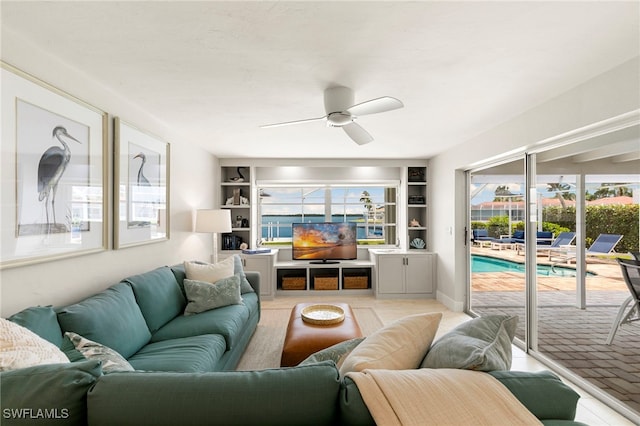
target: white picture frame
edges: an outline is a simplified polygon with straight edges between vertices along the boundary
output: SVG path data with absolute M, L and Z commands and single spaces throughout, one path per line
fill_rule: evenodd
M 114 248 L 118 249 L 132 246 L 165 241 L 170 238 L 170 198 L 170 143 L 139 129 L 116 116 L 114 120 L 115 143 L 114 168 Z
M 107 193 L 106 189 L 107 117 L 106 113 L 4 62 L 0 62 L 1 94 L 1 165 L 0 212 L 2 225 L 0 231 L 0 268 L 14 267 L 107 250 Z

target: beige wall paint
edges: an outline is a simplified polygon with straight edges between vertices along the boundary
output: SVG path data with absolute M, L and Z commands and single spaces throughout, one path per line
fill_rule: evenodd
M 171 143 L 171 194 L 170 241 L 117 250 L 109 250 L 95 254 L 81 256 L 22 267 L 0 270 L 0 316 L 6 317 L 24 308 L 35 305 L 51 305 L 58 306 L 74 302 L 116 283 L 127 276 L 143 272 L 159 266 L 179 263 L 186 259 L 208 260 L 212 250 L 211 235 L 192 233 L 192 215 L 197 208 L 214 208 L 217 191 L 215 183 L 217 160 L 212 154 L 201 149 L 192 141 L 182 140 L 152 116 L 152 112 L 143 111 L 123 97 L 108 90 L 78 70 L 72 68 L 21 40 L 8 38 L 3 31 L 2 50 L 2 60 L 109 113 L 109 151 L 111 156 L 113 145 L 112 119 L 115 115 Z M 109 248 L 113 241 L 109 230 Z M 107 168 L 112 169 L 112 157 Z
M 429 225 L 432 250 L 438 253 L 438 299 L 454 310 L 459 311 L 464 308 L 466 289 L 466 249 L 464 243 L 465 211 L 465 186 L 463 170 L 482 161 L 517 154 L 542 145 L 547 139 L 633 111 L 640 109 L 640 58 L 637 57 L 524 113 L 430 160 L 430 186 L 432 193 Z M 449 228 L 454 229 L 450 235 Z

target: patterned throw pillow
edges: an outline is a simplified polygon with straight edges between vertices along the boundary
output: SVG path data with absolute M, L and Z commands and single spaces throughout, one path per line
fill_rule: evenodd
M 42 338 L 28 329 L 20 325 L 6 319 L 0 317 L 0 371 L 5 371 L 46 364 L 65 363 L 69 362 L 68 358 L 60 349 L 50 342 Z
M 190 315 L 225 306 L 243 303 L 240 291 L 240 278 L 238 274 L 233 276 L 220 280 L 213 284 L 206 282 L 185 279 L 184 282 L 185 291 L 188 301 L 184 315 Z
M 335 344 L 325 349 L 319 351 L 311 355 L 301 362 L 299 365 L 315 364 L 316 363 L 329 360 L 335 362 L 339 369 L 346 358 L 353 350 L 357 346 L 366 338 L 362 337 L 352 339 Z
M 64 336 L 68 337 L 75 347 L 86 359 L 93 360 L 98 360 L 102 361 L 102 372 L 107 373 L 118 371 L 134 371 L 134 369 L 125 358 L 122 357 L 119 353 L 112 349 L 99 343 L 92 341 L 72 332 L 66 332 Z

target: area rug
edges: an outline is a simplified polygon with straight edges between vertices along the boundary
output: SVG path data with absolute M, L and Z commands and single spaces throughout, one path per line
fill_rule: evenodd
M 256 330 L 245 352 L 240 360 L 236 370 L 256 370 L 279 367 L 281 354 L 287 325 L 291 311 L 291 309 L 279 308 L 273 309 L 263 309 L 261 313 L 261 318 Z M 356 319 L 364 335 L 367 336 L 382 327 L 382 322 L 378 316 L 372 308 L 360 308 L 352 307 Z

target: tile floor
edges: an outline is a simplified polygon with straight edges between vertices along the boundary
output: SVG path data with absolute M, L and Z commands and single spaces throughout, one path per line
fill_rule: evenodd
M 272 300 L 263 301 L 264 307 L 279 308 L 289 308 L 297 303 L 310 301 L 327 302 L 341 302 L 348 303 L 353 306 L 373 308 L 385 325 L 404 316 L 424 312 L 443 312 L 443 318 L 436 338 L 457 325 L 469 319 L 466 314 L 453 312 L 437 301 L 429 299 L 392 300 L 386 299 L 377 299 L 372 296 L 326 296 L 318 295 L 301 297 L 286 295 Z M 595 398 L 585 391 L 564 378 L 565 383 L 571 386 L 581 395 L 575 420 L 591 425 L 616 426 L 636 425 Z M 512 370 L 535 371 L 548 369 L 545 365 L 528 355 L 514 345 Z

